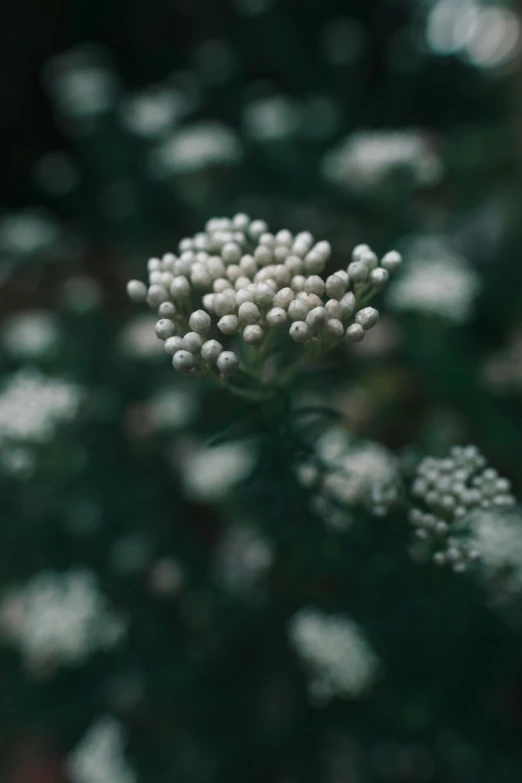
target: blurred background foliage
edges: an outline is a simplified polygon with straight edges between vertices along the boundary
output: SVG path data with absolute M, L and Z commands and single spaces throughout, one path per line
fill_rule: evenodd
M 151 327 L 155 320 L 125 301 L 125 282 L 143 273 L 147 258 L 173 249 L 211 217 L 244 211 L 278 229 L 309 230 L 332 243 L 337 266 L 358 242 L 404 251 L 406 268 L 379 306 L 385 317 L 364 343 L 337 355 L 334 374 L 327 362 L 299 396 L 342 411 L 342 427 L 357 441 L 382 443 L 408 468 L 420 453 L 442 454 L 452 443 L 475 442 L 522 496 L 521 194 L 522 190 L 521 21 L 519 3 L 473 0 L 138 0 L 131 2 L 5 0 L 0 9 L 0 312 L 0 509 L 0 627 L 0 777 L 8 783 L 234 783 L 513 782 L 520 781 L 522 720 L 520 586 L 438 571 L 414 558 L 403 512 L 378 518 L 356 503 L 338 529 L 326 524 L 320 506 L 296 478 L 290 446 L 274 433 L 208 450 L 208 440 L 241 415 L 242 403 L 175 374 Z M 307 690 L 306 673 L 288 639 L 289 618 L 306 605 L 354 618 L 380 661 L 380 675 L 368 695 L 315 701 Z M 51 598 L 29 617 L 19 599 L 28 584 L 41 596 L 65 574 L 81 577 L 66 610 Z M 93 741 L 92 764 L 74 764 L 74 750 L 94 725 L 104 726 L 106 740 Z M 112 643 L 95 641 L 111 615 Z M 82 621 L 92 611 L 93 625 L 83 639 Z M 97 579 L 82 592 L 85 572 Z

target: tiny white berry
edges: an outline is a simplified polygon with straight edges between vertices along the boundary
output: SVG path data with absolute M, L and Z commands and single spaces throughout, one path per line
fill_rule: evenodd
M 129 297 L 133 302 L 142 302 L 146 300 L 147 294 L 147 287 L 145 283 L 141 281 L 137 280 L 132 280 L 127 283 L 126 291 Z

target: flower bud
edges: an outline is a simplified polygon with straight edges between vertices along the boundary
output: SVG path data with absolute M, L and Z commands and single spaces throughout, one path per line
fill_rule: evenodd
M 304 321 L 310 309 L 307 302 L 297 299 L 295 299 L 289 304 L 288 309 L 288 315 L 292 321 L 297 322 Z
M 280 307 L 284 309 L 287 309 L 294 298 L 294 293 L 290 287 L 286 287 L 281 289 L 275 294 L 273 302 L 276 307 Z
M 362 326 L 366 330 L 371 329 L 377 322 L 379 318 L 379 311 L 372 307 L 366 307 L 357 312 L 355 318 L 356 322 Z
M 352 317 L 355 311 L 356 307 L 356 302 L 354 294 L 351 292 L 347 292 L 340 301 L 340 303 L 342 310 L 342 315 L 343 319 L 347 319 Z
M 176 307 L 172 302 L 168 301 L 161 304 L 158 309 L 158 315 L 162 318 L 167 318 L 172 319 L 176 313 Z
M 183 349 L 190 352 L 195 354 L 199 352 L 202 346 L 204 341 L 201 335 L 196 332 L 188 332 L 183 338 Z
M 381 267 L 386 270 L 391 274 L 393 274 L 399 270 L 402 264 L 402 256 L 396 251 L 389 251 L 381 260 Z
M 256 345 L 262 342 L 264 335 L 263 328 L 256 324 L 246 326 L 243 332 L 243 338 L 246 343 L 252 345 Z
M 189 283 L 186 277 L 182 276 L 176 276 L 171 284 L 170 291 L 171 295 L 175 301 L 181 301 L 185 299 L 190 296 L 191 288 Z
M 212 339 L 204 343 L 201 348 L 200 353 L 204 361 L 211 363 L 216 362 L 223 350 L 223 346 L 216 340 Z
M 164 348 L 167 353 L 172 356 L 178 351 L 182 349 L 183 345 L 183 339 L 178 336 L 174 336 L 167 339 L 164 344 Z
M 164 340 L 175 335 L 177 330 L 174 323 L 168 319 L 160 319 L 155 325 L 155 332 L 158 338 Z
M 188 351 L 184 350 L 178 350 L 174 355 L 172 361 L 173 367 L 177 370 L 183 373 L 187 373 L 194 367 L 195 363 L 194 357 L 192 353 Z
M 192 313 L 189 319 L 189 325 L 191 329 L 195 332 L 200 333 L 205 333 L 210 329 L 211 325 L 211 319 L 208 313 L 201 309 Z
M 340 300 L 344 294 L 346 290 L 346 284 L 344 280 L 337 274 L 333 274 L 327 278 L 325 287 L 326 293 L 330 298 L 336 299 Z
M 268 312 L 266 316 L 266 320 L 269 326 L 273 327 L 277 327 L 282 325 L 286 322 L 287 318 L 287 312 L 283 308 L 279 307 L 274 307 Z
M 289 332 L 291 338 L 297 343 L 304 343 L 309 339 L 310 335 L 310 330 L 307 324 L 303 321 L 295 321 L 291 326 Z
M 219 329 L 223 334 L 228 335 L 233 335 L 238 331 L 239 323 L 237 316 L 231 314 L 223 316 L 219 321 L 217 325 Z
M 321 277 L 317 275 L 312 275 L 307 278 L 304 285 L 304 289 L 306 293 L 311 294 L 315 294 L 320 297 L 324 294 L 325 288 L 325 284 Z
M 167 301 L 169 297 L 166 290 L 163 286 L 157 284 L 153 284 L 148 288 L 147 297 L 147 301 L 150 306 L 154 308 L 159 307 L 162 302 Z
M 246 302 L 241 304 L 238 310 L 239 322 L 245 325 L 255 324 L 259 322 L 261 315 L 258 308 L 256 304 L 251 302 Z
M 389 280 L 389 273 L 386 269 L 378 267 L 372 270 L 370 274 L 370 280 L 372 284 L 376 287 L 380 289 L 384 288 Z
M 364 329 L 361 325 L 356 323 L 349 326 L 346 332 L 347 338 L 352 342 L 360 342 L 364 339 L 365 333 Z
M 344 334 L 344 327 L 341 321 L 332 317 L 331 319 L 327 320 L 324 327 L 324 334 L 332 338 L 337 339 L 341 339 Z
M 228 351 L 223 351 L 219 356 L 217 360 L 217 366 L 224 376 L 230 375 L 237 369 L 239 365 L 239 361 L 237 357 L 234 352 Z
M 349 265 L 347 270 L 350 278 L 353 282 L 357 283 L 364 282 L 368 277 L 369 272 L 368 268 L 364 262 L 358 261 L 352 261 Z
M 130 280 L 127 284 L 126 290 L 129 297 L 132 301 L 137 303 L 145 301 L 147 294 L 147 287 L 145 283 L 141 281 L 137 280 Z

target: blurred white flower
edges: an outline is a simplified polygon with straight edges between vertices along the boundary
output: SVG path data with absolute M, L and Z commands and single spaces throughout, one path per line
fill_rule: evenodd
M 175 130 L 170 137 L 152 153 L 151 161 L 153 174 L 160 178 L 172 175 L 202 170 L 210 166 L 238 163 L 242 155 L 242 145 L 236 133 L 228 127 L 216 121 L 206 121 Z
M 469 522 L 472 546 L 479 552 L 481 562 L 486 578 L 494 579 L 500 576 L 508 591 L 518 593 L 522 592 L 522 518 L 519 512 L 505 513 L 500 513 L 489 510 L 479 510 L 474 513 Z
M 292 101 L 286 97 L 275 95 L 250 102 L 243 111 L 243 124 L 247 135 L 259 142 L 267 142 L 283 140 L 295 134 L 299 127 L 301 115 L 300 108 Z
M 31 208 L 22 211 L 5 214 L 0 219 L 0 254 L 8 257 L 23 258 L 55 252 L 59 247 L 62 237 L 61 229 L 56 219 L 47 211 L 36 208 Z
M 441 317 L 457 323 L 465 321 L 471 313 L 474 299 L 480 289 L 480 278 L 464 257 L 453 252 L 442 240 L 435 237 L 420 237 L 411 242 L 405 257 L 404 271 L 389 291 L 388 300 L 391 306 L 398 310 L 411 310 Z
M 185 99 L 181 92 L 165 86 L 153 86 L 138 94 L 127 97 L 121 106 L 121 119 L 123 124 L 131 133 L 144 138 L 152 138 L 160 136 L 171 129 L 185 114 L 187 106 Z
M 151 423 L 157 429 L 178 429 L 187 428 L 193 421 L 198 409 L 198 401 L 194 391 L 184 388 L 167 387 L 153 395 L 148 401 Z
M 126 624 L 123 619 L 108 609 L 105 597 L 99 592 L 96 576 L 87 570 L 77 569 L 62 574 L 51 571 L 44 571 L 33 576 L 25 585 L 9 589 L 2 598 L 0 606 L 0 628 L 3 636 L 17 647 L 29 668 L 37 669 L 42 666 L 79 663 L 96 650 L 113 647 L 125 632 Z
M 228 443 L 214 447 L 207 447 L 186 442 L 179 444 L 176 454 L 185 491 L 189 497 L 202 502 L 213 502 L 224 498 L 237 484 L 248 476 L 253 469 L 256 459 L 256 450 L 251 444 L 244 442 Z
M 235 525 L 228 529 L 218 546 L 215 555 L 215 569 L 218 582 L 231 592 L 236 593 L 243 593 L 253 588 L 272 563 L 273 555 L 270 545 L 259 533 L 250 527 Z
M 364 190 L 377 186 L 390 174 L 399 169 L 408 169 L 419 185 L 430 185 L 439 181 L 442 171 L 442 164 L 425 137 L 419 130 L 412 129 L 400 130 L 371 130 L 354 133 L 339 145 L 325 155 L 322 162 L 323 175 L 330 181 L 347 189 Z
M 0 337 L 3 347 L 9 354 L 27 359 L 34 359 L 50 352 L 58 343 L 60 336 L 60 332 L 56 318 L 50 311 L 23 311 L 12 315 L 4 323 L 0 333 Z
M 336 696 L 349 699 L 364 696 L 374 684 L 379 674 L 379 661 L 358 625 L 348 617 L 340 614 L 328 615 L 313 607 L 305 607 L 297 612 L 290 620 L 288 631 L 290 643 L 305 665 L 308 677 L 308 687 L 311 698 L 325 702 Z
M 154 315 L 143 314 L 136 316 L 129 321 L 119 334 L 118 342 L 119 346 L 123 353 L 134 358 L 147 359 L 155 359 L 163 357 L 165 354 L 163 344 L 157 337 L 154 330 L 157 319 Z
M 113 718 L 109 716 L 103 716 L 94 723 L 67 758 L 67 770 L 72 783 L 136 783 L 137 776 L 124 757 L 125 729 Z
M 69 51 L 56 57 L 46 64 L 44 71 L 45 84 L 59 111 L 64 117 L 78 119 L 95 117 L 109 110 L 115 102 L 118 89 L 117 79 L 108 64 L 108 57 L 100 47 L 87 45 Z

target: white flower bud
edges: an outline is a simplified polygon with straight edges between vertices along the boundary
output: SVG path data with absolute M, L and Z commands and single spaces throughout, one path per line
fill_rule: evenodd
M 295 321 L 291 326 L 289 332 L 291 338 L 297 343 L 304 343 L 309 339 L 310 335 L 310 329 L 308 325 L 303 321 Z
M 317 329 L 325 322 L 327 315 L 325 308 L 321 306 L 317 306 L 310 310 L 310 311 L 306 317 L 306 324 L 313 330 Z
M 216 340 L 212 339 L 204 343 L 201 348 L 200 353 L 204 361 L 209 362 L 216 362 L 219 356 L 223 350 L 223 346 Z
M 277 243 L 290 246 L 294 240 L 292 233 L 286 229 L 282 229 L 276 234 L 275 238 Z
M 178 246 L 180 254 L 188 250 L 192 250 L 194 247 L 194 243 L 192 239 L 190 238 L 183 238 L 180 242 Z
M 170 291 L 171 295 L 175 301 L 182 301 L 190 296 L 191 288 L 189 283 L 186 277 L 182 276 L 176 276 L 171 284 Z
M 316 252 L 315 248 L 306 254 L 304 261 L 304 269 L 307 274 L 317 274 L 322 272 L 325 268 L 326 262 L 321 254 Z
M 163 302 L 169 299 L 166 289 L 162 286 L 157 284 L 153 284 L 148 288 L 147 297 L 147 301 L 150 306 L 154 308 L 158 308 Z
M 268 312 L 266 316 L 266 320 L 269 326 L 273 327 L 277 327 L 282 325 L 286 322 L 287 318 L 287 313 L 283 308 L 279 307 L 274 307 Z
M 238 277 L 234 284 L 234 288 L 238 291 L 246 288 L 250 285 L 251 281 L 248 277 L 243 276 L 239 276 L 241 277 Z
M 307 302 L 299 299 L 295 299 L 289 304 L 288 309 L 288 315 L 292 321 L 297 322 L 304 321 L 310 309 Z
M 389 251 L 381 260 L 381 267 L 386 270 L 391 274 L 393 274 L 399 270 L 402 264 L 402 256 L 396 251 Z
M 332 338 L 337 339 L 341 339 L 344 334 L 344 327 L 341 321 L 332 317 L 331 319 L 327 320 L 324 327 L 324 334 Z
M 299 292 L 304 290 L 306 279 L 303 275 L 295 275 L 291 281 L 290 286 L 295 293 Z
M 262 235 L 267 231 L 268 227 L 265 221 L 261 220 L 254 220 L 250 225 L 248 232 L 254 241 L 258 241 L 261 235 Z
M 208 288 L 212 282 L 212 278 L 205 264 L 201 263 L 195 263 L 192 267 L 190 274 L 191 283 L 195 286 L 199 288 Z
M 133 302 L 142 302 L 146 300 L 147 294 L 147 287 L 145 283 L 141 281 L 137 280 L 132 280 L 127 283 L 126 289 L 129 297 Z
M 236 315 L 229 314 L 223 316 L 218 322 L 217 326 L 222 333 L 226 335 L 231 335 L 235 334 L 238 330 L 239 325 L 239 321 Z
M 241 324 L 246 325 L 254 324 L 258 323 L 261 317 L 260 311 L 255 303 L 250 302 L 246 302 L 239 306 L 238 312 L 239 320 Z
M 289 268 L 282 264 L 277 266 L 274 272 L 275 279 L 278 286 L 288 286 L 291 278 L 291 274 Z
M 228 243 L 223 246 L 221 253 L 221 256 L 226 264 L 237 264 L 241 257 L 241 249 L 237 244 L 233 243 Z
M 240 307 L 243 303 L 248 302 L 254 302 L 255 293 L 247 288 L 238 290 L 235 296 L 236 307 Z
M 214 312 L 213 308 L 213 304 L 214 294 L 210 293 L 203 295 L 202 300 L 202 302 L 205 308 L 208 312 L 212 313 Z
M 321 256 L 324 262 L 328 261 L 331 255 L 331 244 L 327 241 L 324 240 L 317 243 L 313 249 L 315 253 Z
M 162 258 L 162 268 L 166 271 L 173 272 L 175 267 L 176 257 L 173 253 L 165 253 Z
M 161 273 L 161 279 L 160 283 L 168 290 L 174 278 L 173 274 L 169 272 L 165 272 Z
M 342 310 L 342 315 L 343 319 L 347 319 L 353 316 L 356 308 L 356 300 L 354 294 L 351 292 L 347 292 L 340 301 L 340 303 Z
M 273 249 L 273 253 L 275 260 L 278 264 L 282 264 L 288 256 L 290 252 L 290 248 L 283 245 L 278 245 Z
M 356 323 L 349 326 L 346 332 L 346 335 L 349 340 L 353 342 L 360 342 L 364 339 L 365 331 L 361 325 Z
M 164 340 L 175 335 L 177 330 L 174 323 L 168 319 L 160 319 L 155 325 L 155 332 L 158 338 Z
M 273 248 L 275 244 L 275 239 L 274 235 L 270 232 L 265 232 L 260 236 L 259 241 L 259 245 L 264 245 L 270 248 Z
M 229 351 L 223 351 L 219 356 L 217 360 L 217 364 L 218 368 L 224 376 L 230 375 L 237 369 L 239 365 L 239 361 L 237 356 L 233 352 Z
M 371 329 L 377 322 L 379 318 L 379 311 L 372 307 L 366 307 L 357 312 L 355 318 L 356 322 L 362 326 L 366 330 Z
M 348 274 L 346 270 L 339 270 L 335 272 L 336 277 L 337 276 L 342 278 L 341 279 L 345 282 L 347 289 L 349 286 L 350 280 Z
M 258 270 L 258 266 L 256 261 L 252 255 L 245 255 L 240 259 L 239 265 L 244 275 L 252 279 Z
M 194 357 L 192 353 L 188 351 L 184 350 L 178 350 L 174 355 L 172 361 L 173 367 L 177 370 L 183 373 L 187 373 L 194 367 L 195 363 Z
M 291 255 L 286 258 L 285 262 L 285 266 L 289 271 L 291 277 L 302 274 L 304 270 L 304 264 L 303 260 L 299 257 L 295 255 Z
M 368 277 L 369 272 L 368 268 L 364 262 L 358 261 L 354 261 L 349 264 L 348 269 L 348 273 L 351 280 L 356 283 L 364 282 Z
M 344 294 L 346 290 L 346 284 L 344 280 L 337 274 L 333 274 L 327 278 L 325 287 L 326 293 L 328 297 L 339 300 Z
M 205 232 L 200 232 L 195 235 L 193 240 L 195 248 L 200 251 L 206 251 L 208 248 L 208 238 Z
M 213 295 L 213 307 L 215 314 L 219 317 L 229 315 L 235 312 L 236 305 L 235 304 L 235 293 L 233 298 L 224 292 Z
M 196 332 L 192 331 L 187 333 L 183 338 L 183 349 L 190 352 L 195 354 L 199 352 L 203 344 L 204 340 L 201 335 Z
M 325 308 L 327 312 L 327 317 L 330 318 L 340 320 L 343 318 L 343 311 L 342 307 L 340 303 L 337 299 L 330 299 L 325 303 Z
M 258 283 L 255 295 L 255 299 L 256 303 L 263 307 L 268 307 L 272 304 L 274 296 L 274 292 L 271 286 L 267 283 Z
M 189 326 L 194 332 L 201 333 L 207 332 L 211 326 L 211 319 L 208 313 L 201 309 L 192 313 L 189 319 Z
M 360 254 L 358 261 L 365 264 L 369 271 L 371 271 L 378 267 L 379 261 L 377 255 L 371 250 L 369 249 L 365 252 Z
M 259 325 L 255 324 L 246 326 L 243 332 L 243 337 L 244 341 L 248 344 L 255 345 L 259 344 L 263 340 L 264 334 L 263 329 Z
M 222 277 L 225 275 L 226 269 L 224 264 L 222 260 L 219 256 L 210 256 L 207 262 L 207 269 L 209 273 L 212 277 L 214 279 Z
M 373 269 L 370 275 L 370 281 L 375 287 L 380 289 L 384 288 L 389 280 L 389 273 L 386 269 L 378 267 L 380 268 Z
M 243 276 L 240 267 L 236 264 L 231 264 L 227 269 L 226 275 L 229 281 L 233 283 L 240 277 Z
M 322 307 L 323 303 L 320 297 L 313 293 L 309 294 L 305 294 L 310 310 L 317 307 Z
M 281 289 L 275 294 L 274 299 L 274 306 L 286 309 L 294 299 L 294 293 L 291 288 L 287 287 Z
M 322 278 L 317 275 L 310 275 L 306 280 L 304 287 L 305 292 L 309 294 L 315 294 L 318 296 L 323 296 L 325 289 L 325 284 Z
M 372 252 L 368 244 L 359 244 L 353 249 L 352 254 L 352 261 L 357 262 L 361 261 L 363 256 L 369 252 Z
M 150 274 L 151 273 L 155 271 L 161 271 L 162 269 L 162 264 L 159 258 L 150 258 L 147 263 L 147 268 Z
M 212 288 L 214 292 L 218 294 L 223 292 L 229 290 L 230 286 L 230 281 L 225 278 L 218 278 L 213 281 Z
M 232 224 L 234 228 L 240 231 L 245 231 L 249 228 L 250 224 L 250 218 L 247 214 L 243 213 L 239 213 L 234 216 L 232 220 Z
M 164 348 L 167 353 L 172 357 L 177 351 L 182 349 L 183 345 L 183 341 L 181 337 L 177 336 L 172 336 L 167 339 L 164 344 Z
M 152 284 L 156 284 L 163 285 L 163 272 L 159 271 L 154 271 L 149 274 L 149 283 Z
M 254 257 L 257 262 L 262 266 L 267 266 L 273 262 L 273 255 L 271 251 L 268 247 L 264 245 L 260 245 L 255 249 L 254 253 Z
M 162 318 L 168 318 L 172 319 L 176 313 L 176 307 L 172 302 L 168 301 L 161 304 L 158 309 L 158 315 Z

